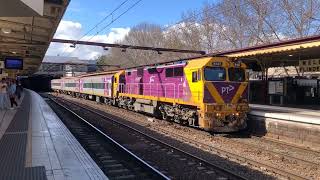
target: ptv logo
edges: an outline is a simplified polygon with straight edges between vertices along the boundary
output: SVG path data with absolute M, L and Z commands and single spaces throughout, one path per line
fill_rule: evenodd
M 221 93 L 222 95 L 227 94 L 227 95 L 232 91 L 236 88 L 235 87 L 231 85 L 224 87 L 221 88 Z

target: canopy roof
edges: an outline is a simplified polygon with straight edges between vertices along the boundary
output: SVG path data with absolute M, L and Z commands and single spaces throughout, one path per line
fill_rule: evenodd
M 296 39 L 269 44 L 240 49 L 213 54 L 216 55 L 227 56 L 229 57 L 246 60 L 254 60 L 263 62 L 267 62 L 269 67 L 276 67 L 283 66 L 298 65 L 300 60 L 315 59 L 320 58 L 320 35 L 316 35 L 318 36 L 313 36 L 309 37 Z
M 0 60 L 3 60 L 4 58 L 9 56 L 14 57 L 20 57 L 24 59 L 23 70 L 18 71 L 18 74 L 23 75 L 28 75 L 32 74 L 37 71 L 37 70 L 40 65 L 47 50 L 56 30 L 69 3 L 69 0 L 44 0 L 43 11 L 43 15 L 34 15 L 22 17 L 0 17 Z M 11 11 L 18 11 L 20 10 L 15 8 Z

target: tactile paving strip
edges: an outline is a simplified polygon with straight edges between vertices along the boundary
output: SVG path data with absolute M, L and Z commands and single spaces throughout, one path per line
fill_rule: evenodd
M 28 130 L 29 117 L 30 107 L 30 94 L 28 93 L 27 92 L 20 107 L 17 111 L 6 132 L 6 133 L 11 132 L 27 132 Z
M 45 172 L 45 167 L 37 167 L 25 168 L 26 151 L 27 141 L 27 134 L 29 118 L 30 104 L 30 96 L 27 92 L 21 105 L 11 122 L 6 132 L 3 136 L 0 141 L 0 180 L 9 180 L 7 179 L 14 180 L 46 180 L 47 178 Z

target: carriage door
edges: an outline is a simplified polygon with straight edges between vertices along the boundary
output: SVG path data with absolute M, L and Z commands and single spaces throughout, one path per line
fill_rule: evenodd
M 144 89 L 143 83 L 143 79 L 144 69 L 143 68 L 139 68 L 138 70 L 137 68 L 137 75 L 139 79 L 138 85 L 139 91 L 139 95 L 143 95 L 143 87 Z
M 113 95 L 114 99 L 116 97 L 118 97 L 118 92 L 119 94 L 118 89 L 118 78 L 119 78 L 118 74 L 115 74 L 112 79 L 113 83 Z
M 81 78 L 79 81 L 79 88 L 80 94 L 83 90 L 83 80 Z
M 105 96 L 109 96 L 110 94 L 107 92 L 109 91 L 108 86 L 108 82 L 107 77 L 103 77 L 102 79 L 103 81 L 104 87 L 103 85 L 104 89 L 104 94 Z
M 123 74 L 122 73 L 119 77 L 119 82 L 121 85 L 120 93 L 121 92 L 122 93 L 126 93 L 125 86 L 126 82 L 125 79 L 125 75 Z
M 123 92 L 124 90 L 124 83 L 123 85 L 124 81 L 123 82 L 124 75 L 124 71 L 121 71 L 117 73 L 113 76 L 112 82 L 113 80 L 113 97 L 118 97 L 119 93 L 125 93 Z

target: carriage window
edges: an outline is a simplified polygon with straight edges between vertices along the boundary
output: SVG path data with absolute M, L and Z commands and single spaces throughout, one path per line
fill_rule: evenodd
M 149 75 L 150 74 L 154 74 L 158 73 L 156 68 L 148 68 Z
M 139 68 L 138 70 L 137 68 L 137 76 L 143 76 L 143 73 L 144 69 L 143 68 Z
M 192 73 L 192 82 L 197 82 L 198 80 L 198 73 L 199 72 L 195 71 L 193 72 Z
M 65 87 L 76 87 L 76 83 L 67 83 L 66 82 Z
M 131 72 L 127 72 L 127 75 L 130 76 L 131 74 Z
M 84 83 L 83 86 L 83 88 L 92 88 L 92 83 Z
M 244 69 L 240 68 L 229 68 L 228 70 L 229 80 L 232 81 L 242 82 L 245 81 L 245 73 Z
M 104 89 L 104 83 L 92 83 L 92 87 L 95 89 Z
M 165 74 L 166 72 L 166 77 L 173 77 L 174 73 L 173 75 L 173 68 L 167 68 Z
M 183 67 L 177 67 L 175 68 L 174 69 L 174 76 L 183 76 Z
M 61 86 L 61 83 L 52 83 L 52 86 Z
M 204 77 L 206 81 L 224 81 L 226 78 L 226 72 L 224 68 L 222 67 L 206 67 L 204 70 Z

